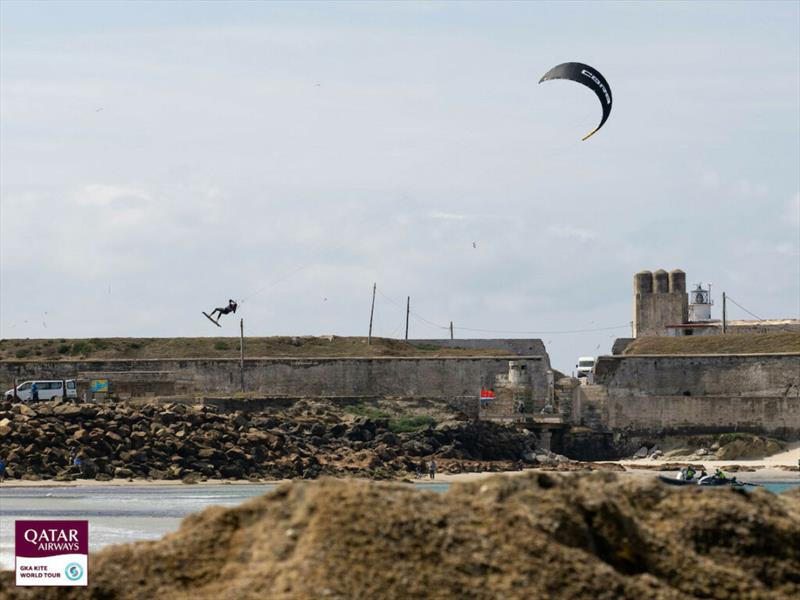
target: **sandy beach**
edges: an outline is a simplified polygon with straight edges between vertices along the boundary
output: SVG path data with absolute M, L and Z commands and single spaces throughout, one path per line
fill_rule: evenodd
M 737 471 L 737 477 L 744 481 L 760 482 L 767 481 L 800 481 L 800 471 L 795 460 L 794 464 L 788 460 L 800 454 L 800 444 L 794 444 L 791 450 L 772 457 L 756 460 L 720 461 L 687 461 L 678 459 L 658 460 L 647 459 L 635 460 L 606 461 L 595 463 L 586 463 L 586 468 L 590 469 L 595 465 L 622 465 L 626 470 L 618 472 L 632 476 L 653 477 L 660 475 L 675 475 L 677 470 L 666 465 L 683 464 L 703 465 L 710 472 L 715 468 L 724 469 L 735 465 L 746 468 Z M 7 480 L 0 485 L 0 498 L 4 488 L 78 487 L 84 488 L 103 487 L 200 487 L 214 485 L 252 485 L 277 484 L 293 481 L 289 479 L 253 481 L 247 479 L 243 480 L 226 480 L 210 479 L 191 484 L 186 484 L 179 480 L 156 480 L 137 478 L 131 480 L 115 479 L 108 481 L 99 481 L 91 479 L 79 479 L 71 481 L 37 480 Z M 443 483 L 470 482 L 498 475 L 513 477 L 531 471 L 542 471 L 556 474 L 575 471 L 560 471 L 549 468 L 528 468 L 521 470 L 495 472 L 491 471 L 456 473 L 437 473 L 434 481 L 427 477 L 398 479 L 389 481 L 420 483 Z M 361 480 L 359 478 L 336 478 L 341 479 Z

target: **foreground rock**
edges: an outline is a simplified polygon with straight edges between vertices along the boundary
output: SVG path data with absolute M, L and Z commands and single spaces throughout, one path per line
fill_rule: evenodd
M 345 418 L 320 406 L 305 411 L 297 407 L 283 413 L 219 413 L 213 407 L 150 403 L 78 404 L 59 402 L 41 402 L 30 406 L 5 402 L 0 403 L 0 454 L 7 459 L 9 477 L 21 479 L 53 479 L 63 481 L 86 477 L 99 480 L 144 478 L 177 480 L 314 478 L 324 475 L 342 475 L 383 479 L 405 476 L 416 471 L 421 464 L 435 457 L 444 472 L 517 469 L 521 464 L 556 464 L 558 456 L 537 449 L 534 434 L 487 422 L 453 422 L 408 433 L 393 433 L 387 419 Z
M 670 488 L 657 482 L 622 478 L 609 473 L 562 475 L 532 473 L 455 485 L 444 495 L 417 491 L 403 484 L 324 480 L 286 484 L 274 492 L 232 509 L 214 507 L 185 519 L 179 530 L 158 541 L 111 547 L 90 557 L 90 588 L 15 588 L 9 571 L 0 575 L 1 600 L 102 598 L 109 600 L 160 598 L 176 600 L 357 598 L 586 599 L 788 599 L 800 596 L 800 494 L 741 493 L 731 490 Z

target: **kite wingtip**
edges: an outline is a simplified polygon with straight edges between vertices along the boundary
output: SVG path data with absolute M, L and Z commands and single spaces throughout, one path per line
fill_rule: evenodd
M 599 130 L 599 128 L 592 131 L 582 138 L 581 141 L 585 141 L 595 133 Z

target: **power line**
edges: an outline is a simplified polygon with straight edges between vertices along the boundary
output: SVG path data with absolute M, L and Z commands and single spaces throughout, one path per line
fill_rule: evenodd
M 469 331 L 489 333 L 523 334 L 538 334 L 542 335 L 557 334 L 571 334 L 607 331 L 624 328 L 628 328 L 630 324 L 626 324 L 620 325 L 599 328 L 553 331 L 525 331 L 501 330 L 481 329 L 455 326 L 454 329 Z
M 747 309 L 742 306 L 734 300 L 728 295 L 726 295 L 726 299 L 731 302 L 744 311 L 755 318 L 762 321 L 766 319 L 764 319 L 756 315 Z
M 630 324 L 619 325 L 606 327 L 570 330 L 546 331 L 527 331 L 486 329 L 455 326 L 453 328 L 458 330 L 485 333 L 494 333 L 511 334 L 532 335 L 530 334 L 541 335 L 576 334 L 615 330 L 623 328 L 628 328 Z M 444 330 L 450 330 L 450 325 L 441 325 L 431 321 L 417 314 L 413 311 L 409 311 L 411 315 L 432 327 Z M 398 302 L 388 296 L 378 289 L 378 293 L 385 299 L 394 304 L 400 308 L 406 308 Z
M 449 329 L 449 326 L 440 325 L 427 319 L 413 311 L 409 311 L 409 314 L 413 316 L 420 321 L 432 327 L 440 329 Z M 378 294 L 393 304 L 400 308 L 405 309 L 406 307 L 404 306 L 385 294 L 378 288 Z

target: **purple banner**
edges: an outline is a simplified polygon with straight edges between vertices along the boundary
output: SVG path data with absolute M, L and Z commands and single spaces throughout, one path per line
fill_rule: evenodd
M 35 558 L 55 556 L 65 554 L 88 554 L 88 520 L 17 520 L 15 524 L 15 553 L 17 557 Z

